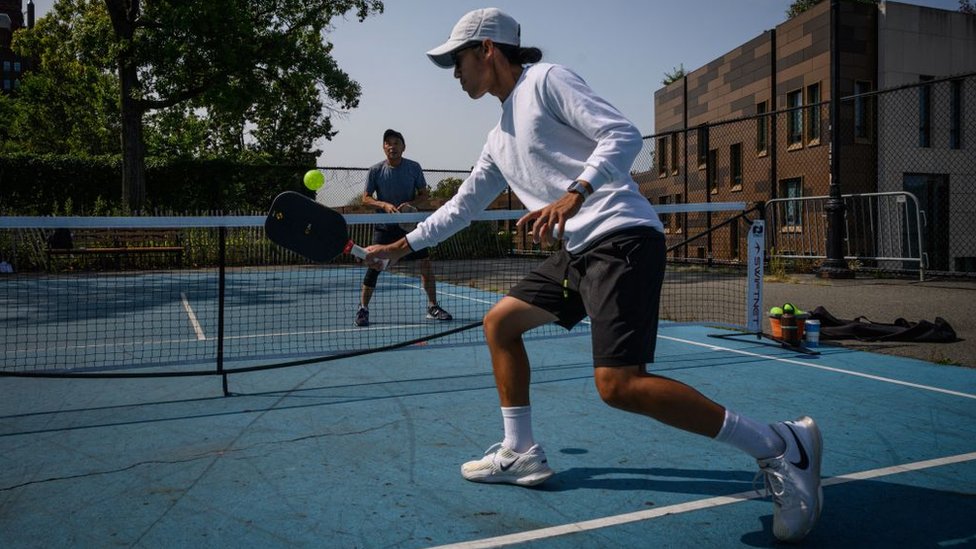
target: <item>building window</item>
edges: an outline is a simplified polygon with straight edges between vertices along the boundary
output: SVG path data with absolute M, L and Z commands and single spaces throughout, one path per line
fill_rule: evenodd
M 7 79 L 3 79 L 3 89 L 6 90 L 10 90 L 11 88 L 11 80 Z
M 954 80 L 950 82 L 950 131 L 949 138 L 950 148 L 955 149 L 962 149 L 962 102 L 963 80 Z
M 10 61 L 3 61 L 3 72 L 6 73 L 11 71 L 11 65 Z
M 756 144 L 756 152 L 761 156 L 767 154 L 768 150 L 769 118 L 767 115 L 768 109 L 768 102 L 764 101 L 756 105 L 757 121 L 756 133 L 757 137 Z
M 784 217 L 782 221 L 782 227 L 787 230 L 795 230 L 802 226 L 801 205 L 801 201 L 797 200 L 790 200 L 785 203 L 785 207 L 783 211 Z M 781 181 L 781 197 L 789 199 L 797 199 L 802 197 L 802 182 L 801 178 L 792 178 Z
M 863 142 L 869 142 L 871 138 L 873 110 L 870 96 L 864 95 L 872 92 L 872 83 L 864 81 L 855 81 L 854 86 L 854 136 L 856 141 Z
M 707 167 L 708 153 L 708 127 L 703 125 L 697 129 L 697 149 L 698 165 L 699 169 L 703 169 Z
M 788 144 L 789 148 L 801 147 L 803 142 L 803 114 L 802 105 L 803 99 L 801 90 L 797 90 L 787 94 L 788 122 L 787 135 L 788 133 Z
M 672 224 L 673 214 L 669 213 L 660 213 L 660 218 L 666 234 L 670 234 L 672 231 Z M 670 195 L 661 195 L 658 200 L 659 205 L 664 206 L 668 205 L 670 202 Z
M 666 137 L 660 137 L 657 142 L 658 173 L 661 178 L 667 175 L 667 159 L 668 161 L 667 146 L 668 141 Z
M 708 181 L 710 193 L 714 194 L 718 194 L 718 150 L 713 149 L 708 152 L 708 161 L 707 165 Z
M 732 190 L 742 190 L 742 143 L 737 143 L 730 146 L 730 180 L 732 186 Z
M 807 99 L 806 104 L 808 105 L 806 126 L 807 132 L 807 144 L 820 144 L 821 118 L 821 95 L 820 84 L 817 83 L 807 86 Z
M 932 84 L 926 83 L 919 87 L 919 103 L 918 107 L 919 117 L 919 147 L 928 148 L 931 146 L 931 124 L 932 120 L 931 101 Z M 921 76 L 920 81 L 925 82 L 929 82 L 935 78 L 931 76 Z
M 13 70 L 16 74 L 21 72 L 21 64 L 18 60 L 13 63 Z
M 678 170 L 679 160 L 678 156 L 679 150 L 679 133 L 675 133 L 671 135 L 670 154 L 670 166 L 672 175 L 678 175 Z

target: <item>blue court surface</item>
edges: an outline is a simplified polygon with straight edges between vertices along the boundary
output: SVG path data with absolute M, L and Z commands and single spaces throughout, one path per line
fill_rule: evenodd
M 0 379 L 0 547 L 490 547 L 517 544 L 527 547 L 771 547 L 772 503 L 756 494 L 754 461 L 730 447 L 609 408 L 600 401 L 592 384 L 588 334 L 534 339 L 527 343 L 533 363 L 534 432 L 558 474 L 538 488 L 474 484 L 460 478 L 459 466 L 502 438 L 502 428 L 487 349 L 482 344 L 420 346 L 326 363 L 234 375 L 228 380 L 234 396 L 222 396 L 219 378 L 122 379 Z M 748 338 L 715 339 L 715 328 L 663 327 L 652 371 L 687 382 L 726 406 L 767 422 L 811 414 L 824 432 L 824 510 L 820 523 L 803 544 L 810 547 L 956 547 L 976 545 L 976 371 L 825 346 L 820 356 L 804 356 Z

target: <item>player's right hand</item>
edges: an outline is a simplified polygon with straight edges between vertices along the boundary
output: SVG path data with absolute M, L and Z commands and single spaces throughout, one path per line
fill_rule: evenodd
M 394 243 L 386 245 L 375 244 L 366 248 L 366 256 L 363 261 L 369 268 L 381 271 L 387 269 L 394 264 L 401 258 L 410 253 L 411 250 L 405 238 L 401 238 L 400 240 Z

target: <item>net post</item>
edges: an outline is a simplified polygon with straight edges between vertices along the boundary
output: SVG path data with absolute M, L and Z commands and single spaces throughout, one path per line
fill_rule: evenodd
M 226 240 L 227 228 L 221 225 L 218 230 L 218 328 L 217 341 L 216 364 L 217 370 L 220 374 L 222 379 L 222 388 L 224 396 L 229 396 L 227 375 L 224 371 L 224 358 L 223 353 L 224 335 L 225 313 L 225 288 Z

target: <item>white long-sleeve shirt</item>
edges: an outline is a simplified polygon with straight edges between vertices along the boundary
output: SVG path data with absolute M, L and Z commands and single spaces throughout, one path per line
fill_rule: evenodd
M 642 138 L 637 128 L 612 106 L 594 93 L 580 77 L 564 67 L 552 64 L 537 64 L 526 67 L 508 98 L 503 102 L 501 119 L 491 131 L 473 171 L 460 187 L 456 195 L 436 211 L 406 237 L 412 249 L 419 249 L 436 245 L 465 227 L 508 186 L 530 211 L 538 210 L 562 197 L 573 180 L 581 179 L 589 182 L 595 192 L 583 202 L 578 213 L 567 221 L 564 237 L 568 252 L 579 251 L 602 236 L 626 228 L 641 226 L 653 227 L 663 232 L 663 226 L 649 201 L 641 195 L 629 171 L 642 146 Z

